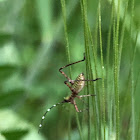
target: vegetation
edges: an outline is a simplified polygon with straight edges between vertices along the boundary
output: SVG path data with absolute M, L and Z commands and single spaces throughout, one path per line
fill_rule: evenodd
M 68 1 L 62 0 L 58 1 L 46 0 L 0 0 L 0 90 L 0 140 L 46 140 L 110 140 L 136 140 L 140 139 L 140 113 L 139 109 L 140 91 L 140 67 L 139 63 L 140 57 L 139 12 L 140 4 L 139 0 L 110 0 L 106 1 L 96 0 L 79 0 L 81 1 L 74 0 Z M 73 80 L 83 71 L 87 79 L 91 79 L 102 78 L 95 82 L 88 82 L 83 91 L 79 94 L 94 94 L 97 96 L 84 99 L 85 105 L 77 99 L 78 109 L 89 109 L 81 113 L 77 113 L 72 104 L 67 104 L 61 105 L 51 110 L 47 115 L 39 135 L 38 130 L 41 118 L 45 111 L 54 104 L 61 102 L 65 96 L 72 94 L 64 83 L 65 77 L 58 71 L 60 67 L 65 65 L 82 59 L 85 52 L 86 57 L 86 61 L 69 67 L 64 70 Z

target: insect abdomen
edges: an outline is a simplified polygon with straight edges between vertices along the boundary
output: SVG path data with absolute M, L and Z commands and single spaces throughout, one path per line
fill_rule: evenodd
M 73 83 L 72 87 L 76 93 L 79 93 L 83 88 L 85 84 L 85 83 L 84 79 L 85 81 L 84 74 L 82 72 L 76 79 L 74 82 L 74 85 Z

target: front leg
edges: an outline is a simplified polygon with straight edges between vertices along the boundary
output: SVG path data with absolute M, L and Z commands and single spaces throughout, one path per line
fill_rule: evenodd
M 70 81 L 64 81 L 64 82 L 69 88 L 72 92 L 76 92 L 75 91 L 68 83 Z M 72 81 L 73 81 L 72 79 L 70 83 L 73 84 Z

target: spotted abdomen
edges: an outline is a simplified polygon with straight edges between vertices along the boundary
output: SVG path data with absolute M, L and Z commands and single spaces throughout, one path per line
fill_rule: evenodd
M 72 87 L 76 93 L 78 93 L 82 90 L 85 85 L 85 80 L 84 82 L 85 78 L 83 73 L 82 73 L 79 75 L 78 76 L 74 82 L 74 85 L 73 83 Z

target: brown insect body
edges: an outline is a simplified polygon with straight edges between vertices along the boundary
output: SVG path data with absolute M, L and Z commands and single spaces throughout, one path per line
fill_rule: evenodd
M 74 88 L 74 93 L 72 94 L 77 93 L 77 94 L 84 88 L 85 84 L 85 78 L 83 73 L 82 73 L 79 75 L 78 76 L 74 82 L 74 84 L 72 86 L 73 90 Z
M 69 88 L 71 91 L 72 92 L 71 95 L 65 98 L 64 99 L 63 101 L 55 104 L 48 109 L 46 111 L 42 117 L 41 122 L 39 126 L 39 131 L 42 126 L 43 122 L 43 120 L 44 120 L 47 113 L 53 108 L 61 104 L 65 103 L 69 103 L 73 104 L 77 112 L 81 112 L 83 111 L 79 110 L 76 104 L 75 99 L 76 97 L 80 99 L 84 97 L 95 96 L 94 94 L 82 95 L 78 96 L 78 93 L 83 89 L 85 85 L 85 81 L 96 81 L 100 79 L 101 78 L 97 78 L 93 80 L 85 80 L 84 74 L 83 73 L 79 74 L 75 80 L 72 80 L 61 70 L 71 65 L 81 62 L 85 61 L 85 56 L 84 54 L 84 58 L 81 60 L 67 65 L 60 68 L 59 71 L 62 75 L 64 75 L 67 80 L 67 81 L 64 82 Z
M 77 79 L 70 83 L 72 84 L 71 89 L 72 92 L 71 95 L 65 98 L 64 97 L 64 102 L 71 102 L 69 103 L 74 104 L 74 106 L 77 112 L 79 112 L 78 108 L 74 99 L 76 97 L 80 98 L 80 96 L 78 96 L 78 93 L 84 88 L 85 84 L 85 78 L 83 73 L 79 74 L 81 75 L 77 75 L 79 76 L 76 78 Z

